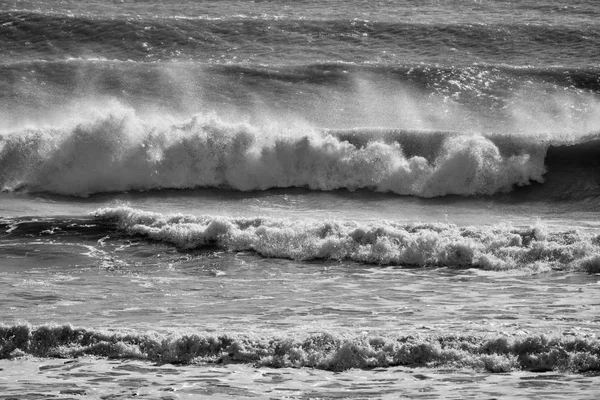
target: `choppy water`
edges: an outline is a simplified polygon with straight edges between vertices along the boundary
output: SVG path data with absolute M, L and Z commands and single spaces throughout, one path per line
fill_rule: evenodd
M 0 10 L 0 394 L 6 398 L 74 397 L 89 398 L 195 398 L 200 395 L 218 398 L 473 398 L 492 397 L 597 398 L 599 362 L 600 248 L 600 9 L 594 1 L 423 1 L 210 2 L 8 1 Z

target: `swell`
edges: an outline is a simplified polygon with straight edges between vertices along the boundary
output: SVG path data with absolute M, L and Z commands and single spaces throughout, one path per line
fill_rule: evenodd
M 577 373 L 600 371 L 600 344 L 597 337 L 590 336 L 567 337 L 555 335 L 529 334 L 517 337 L 497 335 L 471 336 L 450 333 L 443 335 L 403 336 L 399 334 L 386 336 L 344 335 L 343 337 L 328 333 L 311 334 L 304 337 L 271 337 L 261 338 L 240 336 L 195 334 L 121 333 L 74 327 L 67 325 L 60 326 L 44 325 L 35 327 L 27 324 L 0 326 L 0 358 L 8 359 L 31 355 L 38 357 L 71 358 L 86 356 L 97 356 L 115 359 L 138 359 L 161 363 L 185 364 L 196 363 L 246 363 L 261 367 L 304 367 L 336 371 L 358 368 L 365 369 L 399 366 L 449 368 L 467 368 L 498 373 L 518 370 L 535 371 L 567 371 Z
M 374 56 L 382 57 L 382 51 L 404 57 L 409 55 L 422 61 L 447 59 L 464 60 L 465 56 L 473 62 L 509 62 L 528 66 L 534 52 L 546 61 L 571 65 L 586 64 L 600 56 L 600 32 L 596 26 L 589 24 L 579 27 L 521 24 L 433 24 L 358 20 L 272 19 L 245 19 L 233 18 L 215 19 L 115 17 L 93 17 L 9 11 L 0 13 L 0 48 L 7 55 L 21 54 L 25 51 L 54 57 L 67 54 L 76 57 L 88 54 L 123 60 L 211 59 L 216 61 L 229 48 L 237 48 L 236 56 L 256 61 L 256 55 L 263 57 L 267 49 L 276 53 L 286 49 L 286 57 L 302 58 L 302 54 L 308 51 L 317 54 L 322 53 L 319 49 L 328 48 L 339 60 L 358 61 L 373 61 Z M 461 56 L 452 56 L 454 51 Z

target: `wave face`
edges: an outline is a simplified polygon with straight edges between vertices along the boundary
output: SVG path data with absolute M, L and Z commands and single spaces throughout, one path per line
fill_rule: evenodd
M 522 337 L 486 337 L 449 335 L 433 336 L 406 336 L 386 337 L 372 336 L 340 337 L 329 334 L 314 334 L 304 338 L 284 337 L 259 338 L 227 336 L 208 336 L 196 334 L 182 335 L 167 335 L 136 333 L 114 333 L 69 326 L 47 326 L 14 325 L 0 327 L 0 359 L 13 358 L 29 354 L 38 357 L 72 358 L 87 355 L 107 357 L 114 359 L 139 359 L 162 363 L 184 364 L 193 363 L 251 363 L 257 366 L 277 367 L 305 367 L 336 371 L 342 371 L 352 368 L 366 369 L 398 366 L 452 368 L 472 368 L 483 371 L 496 372 L 508 372 L 517 370 L 587 372 L 600 370 L 599 342 L 595 337 L 556 337 L 545 335 L 533 335 Z
M 126 207 L 99 209 L 93 215 L 96 221 L 109 224 L 129 235 L 167 243 L 182 249 L 197 249 L 214 246 L 230 251 L 252 251 L 266 257 L 275 257 L 302 260 L 350 260 L 362 263 L 373 264 L 413 266 L 445 266 L 502 270 L 520 269 L 525 270 L 571 270 L 589 272 L 598 272 L 600 265 L 600 238 L 597 234 L 574 231 L 562 232 L 548 232 L 541 226 L 524 229 L 517 229 L 505 226 L 458 227 L 454 225 L 438 223 L 430 224 L 399 224 L 388 222 L 377 224 L 359 224 L 354 222 L 332 221 L 294 220 L 267 218 L 198 217 L 179 215 L 166 215 L 142 211 Z

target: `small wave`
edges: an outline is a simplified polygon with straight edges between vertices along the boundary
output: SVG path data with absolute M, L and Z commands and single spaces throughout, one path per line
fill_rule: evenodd
M 496 336 L 465 336 L 457 334 L 422 336 L 384 336 L 346 335 L 342 337 L 327 333 L 312 334 L 305 337 L 275 337 L 259 338 L 223 335 L 218 336 L 145 333 L 118 333 L 73 327 L 69 325 L 57 326 L 46 325 L 35 327 L 25 324 L 0 327 L 0 358 L 7 359 L 25 356 L 71 358 L 89 355 L 119 359 L 138 359 L 164 363 L 182 364 L 199 363 L 248 363 L 260 367 L 305 367 L 336 371 L 358 368 L 365 369 L 396 366 L 469 368 L 492 372 L 509 372 L 514 370 L 587 372 L 600 370 L 599 342 L 597 338 L 580 336 L 569 337 L 531 334 L 524 337 Z
M 229 251 L 253 251 L 265 257 L 276 257 L 303 260 L 351 260 L 363 263 L 410 266 L 445 266 L 477 268 L 493 270 L 575 270 L 595 273 L 600 271 L 600 235 L 577 231 L 559 232 L 547 232 L 541 225 L 525 229 L 517 229 L 506 226 L 459 227 L 451 224 L 429 223 L 400 224 L 389 222 L 373 224 L 360 224 L 355 222 L 333 221 L 296 220 L 270 218 L 197 217 L 180 215 L 165 215 L 143 211 L 127 207 L 98 209 L 93 215 L 97 222 L 107 223 L 128 234 L 171 244 L 183 249 L 195 249 L 215 245 Z

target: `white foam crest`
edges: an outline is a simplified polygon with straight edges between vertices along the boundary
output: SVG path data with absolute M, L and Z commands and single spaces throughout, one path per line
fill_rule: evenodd
M 0 187 L 4 190 L 24 189 L 81 196 L 102 192 L 172 188 L 223 187 L 246 191 L 288 187 L 306 187 L 317 190 L 354 189 L 362 188 L 428 197 L 451 194 L 472 195 L 509 191 L 513 185 L 525 185 L 532 181 L 542 181 L 544 151 L 504 156 L 490 139 L 479 135 L 449 136 L 434 160 L 419 156 L 407 157 L 399 144 L 375 139 L 364 146 L 358 146 L 304 124 L 281 125 L 276 123 L 259 125 L 227 122 L 213 115 L 200 114 L 184 121 L 158 114 L 154 116 L 140 115 L 131 108 L 113 104 L 107 110 L 90 113 L 85 121 L 73 118 L 56 127 L 32 128 L 0 134 Z
M 264 256 L 308 260 L 351 260 L 364 263 L 392 265 L 473 267 L 490 270 L 528 270 L 535 271 L 555 269 L 597 272 L 600 255 L 600 236 L 589 232 L 549 232 L 540 224 L 524 230 L 502 225 L 471 227 L 460 227 L 451 224 L 429 223 L 398 224 L 386 221 L 368 224 L 362 224 L 350 221 L 326 221 L 267 218 L 198 217 L 179 215 L 166 215 L 138 210 L 128 207 L 98 209 L 93 214 L 96 219 L 115 223 L 118 228 L 134 235 L 170 243 L 180 248 L 193 249 L 213 244 L 229 251 L 253 251 Z

